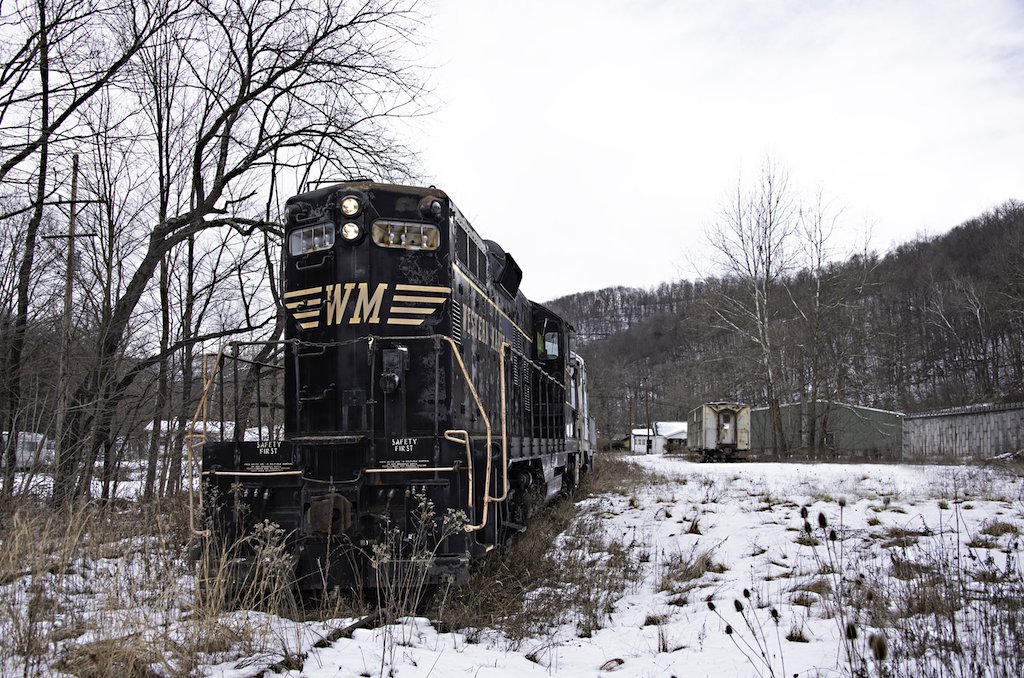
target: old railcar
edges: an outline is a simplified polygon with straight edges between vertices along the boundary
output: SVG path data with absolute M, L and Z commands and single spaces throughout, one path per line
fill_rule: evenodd
M 521 294 L 521 267 L 495 241 L 483 240 L 443 190 L 354 180 L 327 186 L 287 200 L 281 298 L 288 319 L 281 343 L 233 344 L 216 359 L 216 374 L 209 379 L 196 435 L 201 438 L 206 533 L 222 545 L 245 544 L 258 527 L 272 522 L 284 532 L 299 588 L 370 587 L 407 580 L 423 583 L 466 580 L 469 564 L 524 527 L 536 505 L 575 487 L 592 462 L 594 439 L 587 401 L 585 364 L 572 350 L 573 330 L 561 317 Z M 236 546 L 239 577 L 252 568 L 253 552 Z
M 750 406 L 745 404 L 732 402 L 703 403 L 688 414 L 688 430 L 687 448 L 692 452 L 700 455 L 702 461 L 731 461 L 739 459 L 741 454 L 750 450 Z

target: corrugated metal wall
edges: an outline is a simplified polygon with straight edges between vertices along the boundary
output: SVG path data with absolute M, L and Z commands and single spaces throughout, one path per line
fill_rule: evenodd
M 798 403 L 782 405 L 781 410 L 783 428 L 789 449 L 786 458 L 828 461 L 866 460 L 898 461 L 902 458 L 903 440 L 902 413 L 851 405 L 818 401 L 813 409 L 808 405 L 805 412 Z M 751 452 L 763 457 L 778 457 L 772 424 L 767 407 L 751 410 Z M 802 445 L 802 434 L 805 428 L 810 431 L 810 417 L 814 417 L 817 444 Z
M 903 457 L 910 461 L 929 461 L 987 459 L 1003 454 L 1024 450 L 1024 402 L 1005 405 L 980 405 L 926 413 L 907 415 L 904 420 L 904 440 Z

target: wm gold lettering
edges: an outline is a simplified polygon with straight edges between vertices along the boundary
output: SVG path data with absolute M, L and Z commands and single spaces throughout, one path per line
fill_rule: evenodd
M 358 283 L 358 296 L 356 302 L 355 310 L 350 320 L 350 324 L 358 324 L 365 321 L 371 324 L 375 324 L 379 323 L 379 314 L 385 292 L 388 286 L 386 282 L 378 284 L 372 298 L 368 295 L 368 285 L 365 283 Z
M 365 324 L 381 324 L 383 315 L 385 324 L 419 327 L 446 302 L 451 292 L 449 287 L 406 284 L 395 284 L 389 307 L 384 303 L 390 285 L 385 283 L 347 282 L 284 292 L 284 304 L 299 326 L 304 329 L 332 326 L 340 325 L 346 322 L 351 325 Z
M 356 287 L 356 283 L 344 283 L 344 291 L 342 295 L 342 284 L 336 284 L 327 288 L 327 311 L 325 322 L 328 325 L 336 325 L 342 322 L 344 311 L 348 304 L 352 289 Z M 365 282 L 361 285 L 365 288 Z
M 355 295 L 354 307 L 348 317 L 349 324 L 359 324 L 365 322 L 372 324 L 380 323 L 380 313 L 388 283 L 378 283 L 371 295 L 368 283 L 339 283 L 326 287 L 326 307 L 325 326 L 342 324 L 346 317 L 354 291 Z

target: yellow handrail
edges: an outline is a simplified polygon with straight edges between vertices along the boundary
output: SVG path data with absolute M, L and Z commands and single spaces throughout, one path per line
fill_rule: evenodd
M 435 335 L 441 337 L 449 343 L 469 390 L 485 424 L 486 432 L 486 461 L 483 494 L 483 504 L 480 523 L 475 525 L 467 524 L 464 530 L 468 532 L 478 531 L 486 525 L 487 520 L 488 506 L 490 502 L 490 481 L 492 461 L 491 449 L 492 437 L 491 425 L 486 411 L 481 401 L 455 342 L 452 338 L 445 335 Z M 469 434 L 466 432 L 466 443 L 468 447 Z
M 499 369 L 500 373 L 499 382 L 501 409 L 502 444 L 503 491 L 500 497 L 488 497 L 492 501 L 500 502 L 507 500 L 509 491 L 508 470 L 507 423 L 506 400 L 505 361 L 505 349 L 511 346 L 506 342 L 502 342 L 500 349 Z

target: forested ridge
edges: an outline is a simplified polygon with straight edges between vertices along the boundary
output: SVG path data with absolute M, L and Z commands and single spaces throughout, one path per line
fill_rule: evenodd
M 1024 203 L 1010 201 L 941 235 L 915 239 L 885 254 L 861 253 L 817 267 L 794 267 L 774 282 L 766 317 L 779 402 L 785 404 L 817 398 L 911 412 L 973 403 L 1024 400 Z M 601 434 L 611 437 L 650 420 L 682 420 L 691 408 L 704 401 L 734 399 L 762 406 L 769 400 L 760 359 L 761 347 L 738 318 L 715 311 L 748 292 L 741 275 L 716 275 L 696 281 L 681 280 L 646 289 L 615 287 L 565 296 L 548 303 L 575 325 L 589 370 L 593 408 Z

